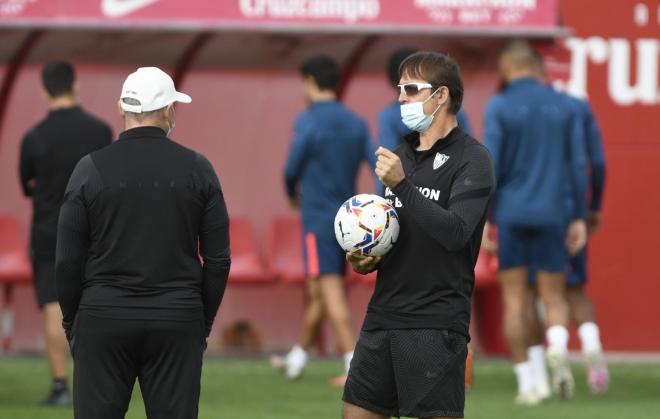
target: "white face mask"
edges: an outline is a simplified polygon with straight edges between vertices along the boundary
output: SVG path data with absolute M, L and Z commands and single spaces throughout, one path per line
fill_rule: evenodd
M 400 105 L 401 116 L 402 122 L 410 129 L 422 133 L 426 131 L 432 123 L 435 113 L 439 110 L 440 104 L 431 115 L 425 115 L 423 106 L 439 89 L 438 87 L 427 99 L 422 102 L 417 102 Z

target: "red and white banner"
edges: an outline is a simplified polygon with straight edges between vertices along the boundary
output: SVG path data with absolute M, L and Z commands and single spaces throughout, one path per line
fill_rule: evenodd
M 176 26 L 259 29 L 356 30 L 394 30 L 425 31 L 466 30 L 541 33 L 554 31 L 557 23 L 558 0 L 213 0 L 0 0 L 0 26 L 27 25 L 88 26 L 92 25 L 107 26 L 141 25 L 167 27 Z
M 604 13 L 596 21 L 587 17 L 588 4 L 575 4 L 567 1 L 563 7 L 565 20 L 568 25 L 576 30 L 572 36 L 552 44 L 540 44 L 537 49 L 544 58 L 549 76 L 557 87 L 579 97 L 586 98 L 598 94 L 598 100 L 605 99 L 601 105 L 616 108 L 635 108 L 636 113 L 650 111 L 655 116 L 660 100 L 660 0 L 641 2 L 633 0 L 621 0 L 615 10 Z

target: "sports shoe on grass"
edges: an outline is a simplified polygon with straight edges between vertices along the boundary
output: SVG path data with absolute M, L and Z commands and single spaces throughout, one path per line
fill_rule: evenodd
M 515 404 L 523 406 L 533 406 L 537 405 L 541 403 L 541 399 L 535 390 L 531 390 L 527 392 L 519 392 L 515 399 Z
M 45 399 L 40 402 L 41 405 L 46 406 L 72 406 L 72 399 L 69 394 L 67 389 L 63 389 L 61 390 L 53 390 L 49 396 Z
M 550 398 L 552 394 L 552 392 L 548 384 L 541 385 L 537 384 L 535 388 L 535 391 L 538 396 L 541 400 L 545 400 Z
M 601 353 L 599 352 L 595 353 L 587 354 L 586 358 L 587 360 L 587 383 L 590 390 L 593 394 L 603 394 L 608 391 L 609 383 L 609 373 L 607 365 Z
M 307 362 L 307 354 L 303 352 L 294 349 L 285 356 L 281 356 L 275 355 L 270 357 L 270 365 L 275 369 L 284 372 L 288 379 L 294 380 L 301 377 Z
M 281 372 L 284 372 L 286 368 L 286 359 L 284 356 L 278 355 L 272 355 L 269 359 L 269 363 L 272 368 Z
M 555 348 L 550 347 L 547 352 L 548 363 L 552 373 L 552 378 L 551 382 L 554 393 L 564 400 L 570 399 L 574 396 L 575 386 L 574 380 L 566 354 Z

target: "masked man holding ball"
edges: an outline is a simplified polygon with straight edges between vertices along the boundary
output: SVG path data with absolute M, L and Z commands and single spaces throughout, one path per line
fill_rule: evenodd
M 459 128 L 456 119 L 463 97 L 463 84 L 458 65 L 446 55 L 420 51 L 405 59 L 399 68 L 401 113 L 403 122 L 413 131 L 402 145 L 392 151 L 381 147 L 377 151 L 376 175 L 385 186 L 385 196 L 397 210 L 401 227 L 398 241 L 390 252 L 381 258 L 350 254 L 346 257 L 356 272 L 363 274 L 378 270 L 377 282 L 354 354 L 343 396 L 345 419 L 374 419 L 401 416 L 430 418 L 463 417 L 464 403 L 464 371 L 469 337 L 470 303 L 474 285 L 474 267 L 477 259 L 488 203 L 495 187 L 492 164 L 487 149 Z

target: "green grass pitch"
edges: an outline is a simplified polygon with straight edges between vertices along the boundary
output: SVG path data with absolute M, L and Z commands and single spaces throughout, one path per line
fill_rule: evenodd
M 339 360 L 316 360 L 311 362 L 303 378 L 295 382 L 289 382 L 271 370 L 265 361 L 208 358 L 204 366 L 199 417 L 203 419 L 243 418 L 290 419 L 336 419 L 341 417 L 341 390 L 328 388 L 327 380 L 340 371 L 341 365 Z M 574 369 L 577 383 L 577 397 L 573 400 L 566 402 L 553 399 L 537 407 L 518 407 L 513 404 L 515 380 L 509 363 L 495 361 L 482 361 L 475 364 L 474 388 L 466 398 L 466 419 L 619 419 L 623 418 L 646 419 L 660 419 L 660 364 L 620 364 L 611 366 L 612 383 L 610 392 L 602 397 L 588 394 L 584 380 L 584 370 L 577 364 Z M 48 390 L 48 368 L 45 360 L 30 358 L 0 358 L 0 418 L 14 419 L 53 418 L 72 418 L 72 410 L 67 408 L 42 408 L 36 403 Z M 137 384 L 127 417 L 131 419 L 145 418 L 143 405 Z

